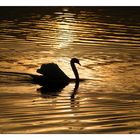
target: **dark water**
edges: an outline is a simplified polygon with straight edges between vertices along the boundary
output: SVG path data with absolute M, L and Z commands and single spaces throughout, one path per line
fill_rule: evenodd
M 140 133 L 140 15 L 140 7 L 63 7 L 27 7 L 7 8 L 1 7 L 0 10 L 0 101 L 0 133 Z M 37 74 L 36 71 L 42 63 L 47 63 L 52 62 L 57 63 L 68 76 L 74 78 L 73 72 L 70 67 L 69 62 L 72 57 L 79 58 L 82 66 L 77 66 L 79 72 L 80 78 L 91 79 L 81 83 L 74 99 L 71 98 L 75 84 L 71 83 L 60 92 L 48 93 L 44 95 L 39 92 L 40 85 L 31 84 L 31 76 L 24 74 L 11 73 L 16 72 Z

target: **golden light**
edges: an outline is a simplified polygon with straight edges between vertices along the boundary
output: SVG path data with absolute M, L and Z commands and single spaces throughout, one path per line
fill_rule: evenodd
M 64 12 L 63 17 L 61 17 L 63 20 L 59 22 L 57 22 L 57 30 L 56 41 L 56 45 L 55 47 L 59 49 L 60 48 L 65 48 L 69 46 L 71 42 L 72 43 L 74 39 L 74 28 L 73 24 L 75 23 L 71 22 L 75 19 L 72 17 L 73 16 L 66 13 L 65 14 Z M 70 18 L 68 17 L 71 16 Z

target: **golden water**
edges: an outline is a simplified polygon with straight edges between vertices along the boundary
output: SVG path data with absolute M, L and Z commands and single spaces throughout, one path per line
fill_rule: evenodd
M 2 11 L 7 11 L 8 14 L 1 12 L 0 19 L 0 106 L 0 133 L 140 133 L 140 45 L 140 20 L 138 8 L 119 8 L 91 7 L 87 8 L 65 7 L 45 7 L 34 9 L 36 8 L 27 8 L 0 9 Z M 79 72 L 80 78 L 90 79 L 80 83 L 79 88 L 74 99 L 71 98 L 75 84 L 71 83 L 60 92 L 41 94 L 39 91 L 40 86 L 32 84 L 29 76 L 22 74 L 14 74 L 11 72 L 20 72 L 37 74 L 36 71 L 42 63 L 46 63 L 53 62 L 58 64 L 61 68 L 69 77 L 74 78 L 73 72 L 70 67 L 69 62 L 72 57 L 78 57 L 82 66 L 76 66 Z

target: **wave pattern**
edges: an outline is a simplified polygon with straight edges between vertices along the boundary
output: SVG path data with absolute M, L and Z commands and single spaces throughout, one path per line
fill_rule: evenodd
M 20 18 L 23 11 L 19 9 L 12 9 L 18 14 L 10 17 L 4 16 L 0 18 L 0 91 L 0 113 L 0 133 L 73 133 L 105 133 L 140 133 L 140 78 L 140 34 L 139 13 L 137 8 L 133 8 L 128 10 L 125 8 L 111 8 L 91 7 L 89 8 L 67 7 L 51 8 L 43 7 L 38 11 L 34 10 L 30 8 L 24 11 L 24 17 Z M 71 98 L 75 84 L 73 83 L 70 84 L 60 92 L 56 93 L 48 93 L 44 94 L 39 91 L 40 86 L 32 84 L 30 75 L 25 73 L 36 73 L 36 69 L 43 63 L 55 62 L 61 67 L 68 76 L 74 77 L 68 62 L 73 57 L 77 57 L 80 59 L 82 66 L 78 67 L 80 76 L 82 78 L 90 79 L 82 83 L 81 82 L 75 98 Z M 15 72 L 20 72 L 19 74 Z

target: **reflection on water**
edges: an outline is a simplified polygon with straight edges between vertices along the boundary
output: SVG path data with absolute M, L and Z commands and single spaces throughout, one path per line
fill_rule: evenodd
M 4 7 L 0 9 L 0 57 L 0 110 L 1 114 L 0 119 L 0 133 L 140 133 L 139 125 L 140 111 L 140 84 L 140 46 L 140 38 L 139 7 L 41 7 L 18 7 L 16 8 Z M 48 93 L 38 85 L 32 84 L 31 80 L 31 76 L 25 73 L 37 74 L 35 70 L 40 67 L 42 63 L 48 63 L 52 62 L 57 63 L 60 67 L 69 77 L 74 78 L 74 76 L 69 63 L 72 57 L 80 58 L 81 67 L 77 66 L 79 72 L 80 78 L 89 79 L 83 82 L 77 83 L 71 83 L 60 91 Z M 15 73 L 20 71 L 20 74 Z

